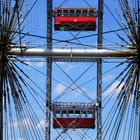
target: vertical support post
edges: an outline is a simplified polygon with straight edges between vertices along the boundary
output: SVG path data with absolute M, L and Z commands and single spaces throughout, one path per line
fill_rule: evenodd
M 140 70 L 139 71 L 139 76 L 138 81 L 139 79 L 138 83 L 139 81 L 138 88 L 138 117 L 139 121 L 137 122 L 139 122 L 138 131 L 138 140 L 140 140 Z M 138 0 L 138 30 L 139 44 L 139 49 L 138 47 L 139 51 L 138 49 L 139 53 L 139 58 L 140 56 L 140 1 Z M 138 61 L 139 69 L 140 69 L 140 57 Z
M 1 47 L 0 56 L 0 140 L 3 140 L 3 70 L 4 72 L 3 67 L 3 52 L 2 54 L 3 50 L 2 48 L 3 48 L 2 44 L 0 47 Z
M 102 59 L 98 59 L 97 62 L 97 101 L 98 105 L 97 110 L 97 140 L 102 140 Z M 103 40 L 103 0 L 98 0 L 98 42 L 97 40 L 98 44 L 98 49 L 101 49 L 102 48 Z
M 0 62 L 0 140 L 3 140 L 3 83 L 2 74 L 3 76 L 2 71 L 2 65 Z M 1 57 L 0 60 L 1 62 Z
M 47 61 L 47 69 L 46 73 L 47 71 L 46 83 L 47 81 L 46 86 L 46 129 L 45 140 L 50 140 L 51 138 L 51 112 L 50 113 L 51 109 L 51 85 L 52 79 L 51 81 L 52 77 L 52 63 L 51 59 L 48 58 Z M 47 0 L 47 49 L 52 49 L 52 14 L 53 10 L 52 5 L 52 0 Z
M 140 140 L 140 70 L 139 71 L 138 82 L 138 93 L 137 97 L 138 95 L 137 104 L 137 109 L 138 121 L 138 125 L 137 136 L 138 140 Z M 140 69 L 140 65 L 139 64 L 139 69 Z
M 138 30 L 138 37 L 140 41 L 140 0 L 138 0 L 138 28 L 137 26 Z
M 2 31 L 0 31 L 0 44 L 1 42 L 0 47 L 0 140 L 3 140 L 3 44 L 1 43 L 2 41 Z M 1 25 L 1 19 L 0 22 L 0 30 L 2 28 Z M 1 8 L 1 1 L 0 3 L 0 10 Z M 1 9 L 0 12 L 0 17 L 2 14 L 1 13 Z
M 3 82 L 2 77 L 3 73 L 2 68 L 3 70 L 2 66 L 3 68 L 2 63 L 2 47 L 4 46 L 0 45 L 0 50 L 1 48 L 0 53 L 0 140 L 3 140 Z M 2 16 L 2 3 L 0 0 L 0 17 L 3 17 Z M 2 19 L 0 18 L 0 31 L 2 27 L 1 28 Z M 0 41 L 1 43 L 2 32 L 1 30 L 0 33 Z

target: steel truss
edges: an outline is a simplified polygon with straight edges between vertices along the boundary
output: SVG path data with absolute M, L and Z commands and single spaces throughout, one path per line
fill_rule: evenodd
M 102 126 L 103 128 L 102 123 L 102 59 L 100 58 L 98 59 L 97 60 L 97 101 L 98 105 L 97 110 L 97 140 L 102 140 Z M 98 3 L 98 41 L 97 39 L 98 45 L 98 49 L 102 49 L 103 39 L 103 4 L 104 0 L 99 0 Z
M 23 48 L 20 46 L 11 46 L 8 48 L 13 48 L 5 52 L 8 56 L 12 58 L 13 57 L 43 57 L 47 58 L 47 64 L 46 62 L 47 69 L 46 74 L 47 72 L 46 82 L 47 80 L 46 91 L 46 97 L 47 95 L 46 102 L 46 121 L 45 140 L 50 140 L 51 138 L 51 111 L 50 113 L 51 107 L 51 90 L 52 70 L 52 62 L 55 61 L 63 61 L 68 62 L 72 61 L 77 62 L 90 62 L 97 61 L 97 71 L 98 69 L 97 76 L 97 100 L 98 104 L 97 117 L 98 115 L 97 122 L 98 126 L 97 127 L 97 138 L 98 140 L 102 140 L 102 88 L 102 76 L 101 78 L 102 72 L 102 58 L 127 59 L 132 59 L 139 58 L 139 54 L 140 54 L 138 49 L 133 49 L 137 47 L 132 46 L 128 49 L 120 50 L 116 50 L 102 49 L 103 47 L 102 45 L 98 45 L 97 49 L 53 49 L 52 46 L 52 9 L 53 11 L 52 4 L 52 0 L 47 0 L 47 45 L 45 49 L 34 49 L 36 48 L 31 49 L 27 47 Z M 2 88 L 3 82 L 3 70 L 2 61 L 0 57 L 1 64 L 0 69 L 0 139 L 2 140 L 3 138 L 3 96 L 2 98 L 3 92 L 3 86 Z M 99 14 L 98 25 L 98 44 L 103 44 L 102 40 L 103 30 L 103 0 L 99 0 L 98 9 Z M 139 108 L 139 117 L 140 117 L 140 106 Z M 140 135 L 140 132 L 137 133 Z M 140 136 L 139 135 L 139 140 L 140 140 Z M 140 118 L 139 118 L 139 122 L 140 122 Z M 139 128 L 140 130 L 140 125 Z
M 47 96 L 46 101 L 46 127 L 45 125 L 46 129 L 45 140 L 50 140 L 51 138 L 51 111 L 50 113 L 51 107 L 51 88 L 52 72 L 52 63 L 48 57 L 46 67 L 47 67 L 46 76 L 46 98 Z M 53 9 L 52 0 L 47 0 L 47 38 L 48 36 L 47 41 L 47 49 L 50 50 L 52 49 L 52 13 Z
M 55 61 L 60 61 L 61 58 L 61 61 L 66 61 L 74 59 L 75 62 L 79 61 L 83 61 L 87 62 L 88 61 L 93 61 L 90 59 L 98 58 L 97 61 L 97 101 L 98 105 L 97 110 L 97 140 L 102 140 L 102 75 L 102 59 L 100 58 L 110 58 L 108 57 L 117 58 L 131 58 L 136 56 L 138 51 L 134 50 L 120 50 L 122 51 L 106 50 L 102 49 L 102 45 L 98 45 L 98 49 L 96 50 L 91 50 L 93 49 L 87 50 L 80 50 L 82 49 L 77 50 L 69 49 L 70 50 L 56 49 L 52 49 L 52 10 L 53 12 L 52 0 L 47 0 L 47 45 L 47 49 L 26 49 L 21 51 L 21 49 L 11 49 L 7 54 L 20 56 L 22 52 L 22 56 L 38 57 L 43 56 L 43 57 L 47 57 L 47 72 L 46 83 L 47 81 L 46 90 L 46 94 L 48 98 L 46 100 L 46 131 L 45 140 L 49 140 L 52 138 L 50 137 L 51 131 L 51 115 L 49 111 L 47 110 L 51 110 L 51 88 L 52 68 L 52 60 L 55 59 Z M 103 44 L 103 0 L 99 0 L 98 3 L 98 44 Z

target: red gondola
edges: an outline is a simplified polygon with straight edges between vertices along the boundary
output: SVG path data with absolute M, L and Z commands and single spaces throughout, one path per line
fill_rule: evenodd
M 55 30 L 70 31 L 95 31 L 96 29 L 96 9 L 94 8 L 87 8 L 89 9 L 83 8 L 56 8 L 54 11 L 54 28 Z
M 94 129 L 95 127 L 95 109 L 96 111 L 95 103 L 64 103 L 58 102 L 53 104 L 53 128 L 90 128 Z

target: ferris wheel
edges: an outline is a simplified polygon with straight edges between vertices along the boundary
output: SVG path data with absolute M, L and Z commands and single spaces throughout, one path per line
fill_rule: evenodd
M 121 0 L 113 1 L 97 0 L 93 1 L 89 0 L 80 0 L 76 1 L 70 0 L 62 0 L 58 1 L 52 0 L 1 0 L 0 3 L 0 60 L 0 140 L 94 140 L 140 140 L 140 76 L 139 56 L 140 28 L 140 0 Z

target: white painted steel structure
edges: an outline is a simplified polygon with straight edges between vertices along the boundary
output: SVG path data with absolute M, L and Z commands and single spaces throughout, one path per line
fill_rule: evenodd
M 99 49 L 54 49 L 50 50 L 44 49 L 34 48 L 22 49 L 22 50 L 18 48 L 14 48 L 6 52 L 10 55 L 22 56 L 35 57 L 45 57 L 60 58 L 58 57 L 69 58 L 101 58 L 133 58 L 135 57 L 139 54 L 138 53 L 136 49 L 120 50 L 115 50 Z

